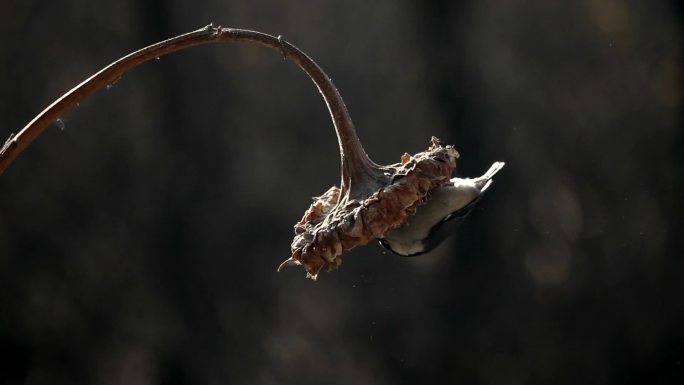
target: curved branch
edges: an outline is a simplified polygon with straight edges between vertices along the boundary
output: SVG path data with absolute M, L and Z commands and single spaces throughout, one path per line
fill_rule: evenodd
M 17 134 L 10 137 L 0 151 L 0 176 L 6 170 L 17 156 L 47 127 L 80 102 L 95 92 L 118 80 L 125 72 L 143 63 L 168 54 L 198 45 L 226 42 L 253 42 L 281 52 L 286 57 L 295 63 L 308 74 L 320 91 L 326 103 L 335 127 L 341 152 L 342 174 L 342 190 L 345 191 L 351 188 L 352 174 L 355 179 L 365 179 L 367 175 L 372 176 L 377 166 L 368 157 L 363 149 L 343 100 L 336 87 L 322 69 L 309 57 L 293 45 L 281 38 L 255 31 L 225 28 L 211 24 L 204 28 L 151 45 L 130 54 L 110 64 L 63 95 L 39 114 Z

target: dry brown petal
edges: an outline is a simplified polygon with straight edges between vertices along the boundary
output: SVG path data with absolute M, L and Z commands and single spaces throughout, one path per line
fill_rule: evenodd
M 401 158 L 401 163 L 402 165 L 408 163 L 411 159 L 411 158 L 410 154 L 406 153 L 404 153 Z
M 386 174 L 391 172 L 391 182 L 363 199 L 352 199 L 347 196 L 340 197 L 340 189 L 334 186 L 321 196 L 317 197 L 298 223 L 294 226 L 296 234 L 291 246 L 292 254 L 291 258 L 282 263 L 279 268 L 295 265 L 304 265 L 308 277 L 315 280 L 322 269 L 331 270 L 341 265 L 341 253 L 358 245 L 364 245 L 374 239 L 382 237 L 386 232 L 402 225 L 433 189 L 447 182 L 456 166 L 458 152 L 451 146 L 442 146 L 438 139 L 433 137 L 432 144 L 428 150 L 412 156 L 405 154 L 401 157 L 401 163 L 382 167 L 378 170 Z

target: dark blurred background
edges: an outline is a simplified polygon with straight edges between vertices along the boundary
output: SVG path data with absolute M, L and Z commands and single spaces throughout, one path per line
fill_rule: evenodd
M 297 67 L 268 49 L 236 44 L 198 47 L 143 65 L 86 101 L 39 137 L 0 180 L 0 384 L 684 384 L 684 262 L 682 258 L 682 7 L 679 1 L 388 1 L 81 1 L 1 0 L 0 9 L 0 111 L 3 138 L 17 131 L 54 99 L 113 60 L 143 46 L 214 22 L 283 35 L 311 55 L 333 78 L 345 98 L 367 151 L 377 163 L 395 163 L 403 153 L 423 151 L 434 134 L 461 151 L 458 176 L 478 176 L 496 159 L 508 162 L 492 190 L 456 235 L 430 255 L 406 260 L 386 253 L 376 243 L 347 253 L 342 268 L 313 282 L 304 278 L 304 269 L 274 270 L 288 256 L 293 226 L 313 197 L 339 182 L 339 157 L 330 119 L 316 88 Z

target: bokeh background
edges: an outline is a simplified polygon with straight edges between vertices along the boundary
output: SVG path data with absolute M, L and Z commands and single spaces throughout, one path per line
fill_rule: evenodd
M 296 66 L 263 47 L 229 45 L 197 47 L 141 66 L 86 101 L 45 132 L 0 179 L 0 384 L 674 384 L 684 380 L 684 262 L 682 258 L 682 101 L 682 4 L 678 1 L 587 0 L 567 2 L 539 0 L 488 1 L 161 1 L 1 0 L 0 9 L 0 109 L 3 138 L 17 131 L 55 98 L 108 63 L 140 47 L 214 22 L 282 35 L 314 57 L 333 78 L 345 98 L 367 151 L 377 163 L 395 163 L 403 153 L 423 151 L 434 134 L 461 152 L 458 176 L 478 176 L 496 159 L 508 162 L 493 189 L 456 235 L 432 253 L 412 260 L 392 256 L 375 244 L 348 252 L 341 269 L 309 282 L 300 268 L 276 273 L 276 266 L 288 256 L 293 226 L 313 197 L 339 182 L 339 156 L 329 117 L 316 88 Z

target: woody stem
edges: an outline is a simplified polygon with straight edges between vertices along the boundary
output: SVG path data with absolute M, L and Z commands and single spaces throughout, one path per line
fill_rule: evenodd
M 18 155 L 49 126 L 61 116 L 95 92 L 118 80 L 125 72 L 143 63 L 168 54 L 198 45 L 227 42 L 253 42 L 281 52 L 286 58 L 290 59 L 309 75 L 320 91 L 326 103 L 336 131 L 341 154 L 342 180 L 342 193 L 348 192 L 378 173 L 377 167 L 366 154 L 357 135 L 345 104 L 339 92 L 325 72 L 309 57 L 296 47 L 281 38 L 255 31 L 219 27 L 212 24 L 201 29 L 172 38 L 149 46 L 132 53 L 112 63 L 87 79 L 63 95 L 34 118 L 16 135 L 10 136 L 0 151 L 0 176 L 7 169 Z

